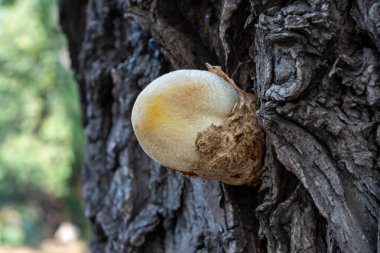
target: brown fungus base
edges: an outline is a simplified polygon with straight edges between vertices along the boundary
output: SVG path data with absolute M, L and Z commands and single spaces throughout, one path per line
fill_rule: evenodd
M 211 125 L 208 129 L 198 134 L 196 141 L 196 146 L 200 154 L 201 159 L 192 165 L 189 172 L 184 174 L 189 175 L 198 176 L 202 178 L 219 180 L 227 184 L 236 185 L 248 185 L 255 186 L 259 184 L 261 180 L 262 168 L 262 158 L 264 151 L 264 137 L 255 113 L 255 104 L 256 100 L 254 95 L 245 92 L 238 88 L 232 80 L 218 67 L 207 65 L 209 71 L 217 74 L 227 80 L 239 94 L 240 101 L 236 104 L 231 113 L 220 126 Z

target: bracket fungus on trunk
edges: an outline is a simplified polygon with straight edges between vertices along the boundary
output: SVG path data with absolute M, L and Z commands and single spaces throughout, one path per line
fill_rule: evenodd
M 237 87 L 233 81 L 218 67 L 207 64 L 208 71 L 200 70 L 179 70 L 168 73 L 152 81 L 138 96 L 132 110 L 132 125 L 137 138 L 142 148 L 152 159 L 169 168 L 177 170 L 184 175 L 201 177 L 207 179 L 216 179 L 231 185 L 256 185 L 260 182 L 261 174 L 261 167 L 264 145 L 264 139 L 255 112 L 255 97 Z

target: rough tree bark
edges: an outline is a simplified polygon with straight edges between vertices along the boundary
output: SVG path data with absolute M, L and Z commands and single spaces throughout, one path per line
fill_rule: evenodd
M 380 249 L 379 209 L 380 201 L 380 78 L 380 2 L 375 0 L 301 0 L 297 1 L 241 0 L 60 0 L 60 16 L 62 27 L 68 38 L 72 61 L 81 94 L 84 126 L 88 138 L 83 173 L 83 192 L 86 205 L 86 214 L 92 225 L 91 251 L 95 253 L 117 252 L 375 252 Z M 256 94 L 258 99 L 257 112 L 266 136 L 266 154 L 263 167 L 264 173 L 261 186 L 256 188 L 230 186 L 214 181 L 187 178 L 161 167 L 146 156 L 139 146 L 131 129 L 130 114 L 136 95 L 154 78 L 171 70 L 187 68 L 205 69 L 205 62 L 221 66 L 244 89 Z

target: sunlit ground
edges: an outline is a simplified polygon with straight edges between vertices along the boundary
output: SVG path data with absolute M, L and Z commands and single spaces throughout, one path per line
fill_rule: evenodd
M 36 247 L 24 246 L 4 245 L 0 245 L 0 253 L 83 253 L 87 252 L 86 244 L 82 241 L 73 242 L 68 244 L 63 244 L 55 243 L 57 242 L 51 240 L 47 240 L 47 241 L 42 242 L 40 246 Z
M 81 252 L 68 249 L 61 251 L 52 248 L 55 244 L 61 247 L 85 247 L 83 241 L 89 235 L 81 201 L 79 178 L 82 159 L 84 137 L 80 123 L 80 109 L 78 96 L 72 73 L 69 69 L 69 60 L 64 38 L 58 26 L 57 0 L 0 0 L 0 169 L 0 252 L 70 252 L 74 253 Z M 75 236 L 64 245 L 57 236 L 57 229 L 66 222 L 74 225 Z M 10 251 L 21 245 L 27 245 L 35 248 L 28 251 Z

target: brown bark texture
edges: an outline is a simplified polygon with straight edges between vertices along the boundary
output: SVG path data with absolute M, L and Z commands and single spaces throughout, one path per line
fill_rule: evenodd
M 60 0 L 60 19 L 63 30 L 67 36 L 73 66 L 81 95 L 84 128 L 87 136 L 86 153 L 82 176 L 86 214 L 92 225 L 91 251 L 95 253 L 128 252 L 186 253 L 203 252 L 375 252 L 380 250 L 380 175 L 380 2 L 376 0 L 300 0 L 294 1 L 266 0 Z M 229 186 L 216 181 L 188 178 L 160 166 L 145 155 L 134 136 L 130 120 L 132 106 L 139 92 L 153 79 L 172 70 L 190 68 L 205 69 L 205 62 L 221 66 L 241 88 L 257 96 L 257 115 L 266 137 L 262 182 L 259 187 Z

